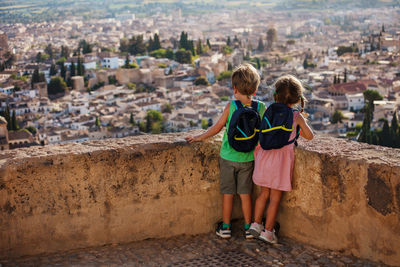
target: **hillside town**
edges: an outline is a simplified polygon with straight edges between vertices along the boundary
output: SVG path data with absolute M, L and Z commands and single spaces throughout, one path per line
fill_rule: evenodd
M 241 63 L 249 62 L 258 69 L 262 80 L 255 98 L 268 104 L 273 101 L 273 83 L 280 76 L 288 73 L 297 76 L 304 84 L 307 101 L 306 108 L 312 127 L 317 133 L 391 146 L 384 133 L 389 130 L 392 140 L 400 140 L 398 122 L 400 100 L 400 6 L 380 9 L 360 9 L 345 11 L 316 12 L 311 16 L 306 12 L 267 11 L 249 12 L 245 10 L 223 10 L 218 14 L 197 14 L 183 16 L 179 8 L 170 14 L 138 17 L 131 13 L 119 14 L 113 18 L 84 20 L 80 17 L 70 17 L 62 21 L 25 24 L 0 24 L 0 114 L 5 118 L 0 120 L 0 150 L 39 145 L 60 144 L 129 136 L 147 133 L 175 132 L 208 127 L 214 123 L 233 96 L 230 81 L 232 70 Z

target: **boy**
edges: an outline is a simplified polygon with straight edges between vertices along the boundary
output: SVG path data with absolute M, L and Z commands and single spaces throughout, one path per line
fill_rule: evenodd
M 252 175 L 254 167 L 254 158 L 253 151 L 249 152 L 238 152 L 230 146 L 227 135 L 230 121 L 235 108 L 231 101 L 225 108 L 217 123 L 210 128 L 203 134 L 196 136 L 189 136 L 185 139 L 190 143 L 200 141 L 213 136 L 220 132 L 223 127 L 226 126 L 221 148 L 219 164 L 220 168 L 220 191 L 223 196 L 223 221 L 219 223 L 215 233 L 222 238 L 231 238 L 231 226 L 230 222 L 233 205 L 233 199 L 235 194 L 239 194 L 240 196 L 245 224 L 244 229 L 246 238 L 253 238 L 249 231 L 252 213 L 252 202 L 251 198 L 252 186 Z M 256 69 L 249 64 L 244 64 L 237 67 L 232 74 L 232 84 L 235 99 L 240 101 L 244 105 L 251 106 L 252 97 L 256 92 L 260 82 L 260 78 Z M 258 103 L 258 112 L 261 116 L 265 109 L 265 105 L 261 102 Z

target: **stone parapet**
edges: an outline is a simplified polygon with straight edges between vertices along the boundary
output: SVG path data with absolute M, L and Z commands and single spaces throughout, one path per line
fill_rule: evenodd
M 220 143 L 218 138 L 203 143 L 187 144 L 183 138 L 184 134 L 166 134 L 94 141 L 84 143 L 27 148 L 0 152 L 0 259 L 117 243 L 123 243 L 150 238 L 168 237 L 183 234 L 197 234 L 213 231 L 214 225 L 221 217 L 221 198 L 219 192 L 218 154 Z M 278 220 L 281 224 L 281 234 L 326 249 L 342 250 L 356 256 L 395 265 L 400 262 L 400 172 L 400 151 L 332 138 L 319 137 L 311 142 L 301 142 L 297 149 L 293 181 L 293 191 L 284 195 Z M 236 202 L 234 216 L 240 218 L 240 206 Z

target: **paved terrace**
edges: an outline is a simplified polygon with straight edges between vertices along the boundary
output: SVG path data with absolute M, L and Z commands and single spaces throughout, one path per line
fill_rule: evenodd
M 220 144 L 218 138 L 205 143 L 190 145 L 183 141 L 183 134 L 153 135 L 64 145 L 31 148 L 1 152 L 0 157 L 0 265 L 5 266 L 208 266 L 242 266 L 371 266 L 400 266 L 400 151 L 337 139 L 319 137 L 308 143 L 301 143 L 297 149 L 293 184 L 294 190 L 283 197 L 278 220 L 281 224 L 280 245 L 269 245 L 257 240 L 245 241 L 240 231 L 235 230 L 232 240 L 220 240 L 213 232 L 221 213 L 221 199 L 218 189 L 218 152 Z M 236 201 L 233 215 L 237 230 L 242 226 L 240 207 Z
M 351 266 L 358 267 L 387 266 L 383 264 L 357 258 L 338 251 L 323 250 L 283 237 L 278 244 L 271 245 L 259 240 L 245 240 L 241 231 L 235 230 L 231 239 L 225 240 L 218 237 L 213 233 L 190 236 L 185 235 L 164 239 L 152 239 L 119 245 L 108 245 L 95 248 L 83 249 L 61 253 L 31 257 L 24 257 L 19 259 L 0 261 L 3 267 L 19 266 L 23 267 L 34 266 L 78 266 L 86 267 L 109 266 L 172 266 L 176 267 L 225 266 L 229 267 L 236 266 L 246 266 L 250 267 L 265 266 L 286 266 L 290 267 L 311 266 L 325 266 L 330 267 Z M 233 224 L 237 229 L 241 228 L 242 224 L 237 221 Z

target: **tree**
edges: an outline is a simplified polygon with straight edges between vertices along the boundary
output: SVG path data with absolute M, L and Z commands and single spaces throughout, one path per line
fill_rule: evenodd
M 338 123 L 338 122 L 342 123 L 342 120 L 346 118 L 343 114 L 341 110 L 336 110 L 332 116 L 332 118 L 331 122 L 334 124 Z
M 231 44 L 231 40 L 229 35 L 226 42 L 226 45 L 230 46 Z
M 395 111 L 392 118 L 390 130 L 391 130 L 391 138 L 393 142 L 392 143 L 397 145 L 397 133 L 399 128 L 397 116 L 397 111 Z
M 270 28 L 269 30 L 268 28 L 267 35 L 267 44 L 268 50 L 272 50 L 273 45 L 274 41 L 275 43 L 277 39 L 277 32 L 275 28 Z
M 338 76 L 334 75 L 334 82 L 332 83 L 337 84 L 337 77 Z
M 60 66 L 60 75 L 64 80 L 65 82 L 66 78 L 66 69 L 63 61 L 62 63 L 61 61 Z
M 225 45 L 223 48 L 223 51 L 222 51 L 224 55 L 227 55 L 232 53 L 233 51 L 233 49 L 229 46 Z
M 382 30 L 380 31 L 385 32 L 385 28 L 383 23 L 382 26 Z
M 207 39 L 207 45 L 210 50 L 211 48 L 211 46 L 210 41 L 211 40 Z
M 77 67 L 77 76 L 84 76 L 85 71 L 83 63 L 80 56 L 79 58 L 78 56 Z
M 146 132 L 149 132 L 157 133 L 161 132 L 162 127 L 161 122 L 163 121 L 163 117 L 161 113 L 155 110 L 148 110 L 146 114 Z M 154 132 L 153 131 L 154 128 Z
M 343 82 L 346 83 L 347 83 L 347 70 L 345 67 L 344 76 Z
M 202 43 L 200 39 L 199 38 L 196 46 L 196 51 L 198 55 L 204 54 L 203 53 L 203 47 Z
M 370 106 L 372 113 L 373 111 L 373 102 L 376 100 L 382 100 L 383 98 L 384 97 L 380 95 L 378 91 L 374 90 L 367 90 L 363 92 L 364 98 L 366 103 L 367 101 L 372 105 Z
M 50 68 L 49 75 L 52 76 L 56 75 L 57 73 L 56 65 L 54 64 L 52 64 Z
M 63 58 L 68 59 L 70 55 L 71 51 L 70 50 L 67 46 L 61 46 L 61 50 L 60 57 L 65 57 Z
M 220 81 L 226 79 L 230 79 L 232 75 L 232 71 L 225 71 L 221 72 L 217 77 L 217 80 Z
M 201 125 L 202 129 L 206 130 L 206 128 L 207 130 L 209 126 L 208 125 L 208 121 L 206 119 L 202 119 L 201 121 Z
M 25 129 L 27 130 L 31 133 L 33 134 L 31 135 L 36 135 L 37 131 L 37 129 L 36 128 L 32 126 L 29 126 Z
M 83 54 L 87 54 L 92 52 L 92 49 L 93 45 L 89 44 L 86 40 L 82 39 L 83 40 L 80 40 L 78 47 L 78 52 L 80 52 L 80 50 Z
M 74 63 L 75 62 L 71 62 L 70 69 L 70 77 L 76 76 L 76 72 L 75 74 L 76 71 Z
M 391 138 L 390 130 L 389 125 L 387 120 L 385 120 L 384 123 L 381 134 L 379 140 L 380 140 L 379 145 L 385 146 L 389 147 L 393 145 Z
M 180 37 L 179 44 L 179 48 L 187 50 L 190 50 L 190 44 L 188 38 L 188 34 L 183 31 L 182 30 Z
M 131 125 L 135 125 L 133 114 L 134 113 L 130 113 L 130 120 L 129 121 Z
M 53 59 L 54 55 L 54 47 L 53 49 L 52 44 L 48 44 L 44 50 L 45 53 L 48 54 L 50 59 Z
M 227 66 L 228 71 L 232 71 L 233 69 L 232 63 L 230 62 L 228 62 L 228 68 Z
M 57 76 L 53 77 L 52 77 L 48 85 L 48 94 L 51 95 L 55 95 L 60 93 L 64 93 L 67 86 L 65 82 L 61 77 Z
M 190 51 L 187 51 L 183 49 L 179 49 L 175 54 L 176 61 L 182 64 L 191 64 L 192 62 L 192 55 Z
M 108 76 L 109 85 L 110 84 L 114 84 L 114 85 L 118 83 L 118 82 L 115 75 L 112 75 Z
M 133 55 L 142 55 L 146 53 L 146 44 L 145 44 L 143 39 L 143 35 L 139 35 L 137 36 L 132 36 L 132 37 L 129 41 L 129 48 L 128 52 Z
M 5 110 L 4 113 L 4 118 L 6 119 L 7 123 L 7 129 L 10 130 L 11 130 L 11 119 L 9 106 L 7 105 Z
M 96 126 L 99 127 L 101 126 L 101 124 L 100 120 L 98 116 L 96 116 L 95 123 Z
M 160 41 L 159 37 L 157 33 L 155 33 L 154 36 L 153 46 L 152 49 L 155 50 L 160 49 L 161 47 Z
M 262 39 L 261 36 L 260 36 L 258 44 L 258 46 L 257 50 L 260 51 L 264 51 L 264 44 Z
M 168 103 L 164 105 L 162 109 L 162 113 L 172 113 L 172 110 L 173 108 L 171 104 Z
M 129 68 L 130 67 L 130 63 L 129 54 L 127 54 L 126 57 L 124 66 L 125 68 Z
M 15 131 L 19 130 L 18 122 L 17 122 L 15 110 L 14 110 L 12 114 L 11 123 L 11 130 Z
M 14 54 L 9 51 L 8 51 L 3 55 L 4 61 L 4 69 L 7 68 L 11 68 L 14 64 L 16 60 L 16 56 Z
M 197 77 L 194 83 L 196 85 L 203 85 L 208 86 L 209 84 L 209 83 L 206 77 L 202 76 L 198 76 L 200 77 Z
M 44 73 L 39 73 L 39 70 L 37 69 L 35 69 L 31 79 L 31 87 L 32 85 L 32 88 L 35 83 L 44 82 L 45 80 L 45 78 Z

